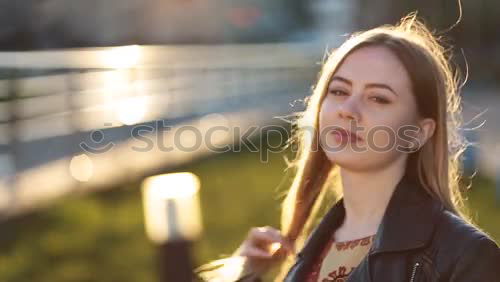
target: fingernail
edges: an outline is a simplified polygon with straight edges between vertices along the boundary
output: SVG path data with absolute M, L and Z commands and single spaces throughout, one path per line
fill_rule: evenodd
M 282 244 L 278 242 L 274 243 L 272 243 L 269 248 L 270 253 L 273 254 L 282 246 Z

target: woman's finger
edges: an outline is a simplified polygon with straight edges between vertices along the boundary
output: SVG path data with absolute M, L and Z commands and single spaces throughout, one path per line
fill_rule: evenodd
M 267 259 L 272 257 L 272 254 L 261 249 L 252 247 L 249 247 L 242 250 L 243 251 L 239 254 L 242 256 L 251 257 L 249 258 L 254 258 Z
M 264 244 L 275 244 L 271 248 L 275 251 L 282 247 L 286 249 L 289 253 L 294 253 L 294 248 L 292 244 L 288 240 L 282 236 L 280 231 L 271 227 L 260 227 L 256 228 L 252 228 L 249 235 L 249 238 L 251 241 L 261 245 Z

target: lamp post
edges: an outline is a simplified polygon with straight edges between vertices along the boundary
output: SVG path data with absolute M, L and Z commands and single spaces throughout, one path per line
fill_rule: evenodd
M 193 263 L 191 255 L 192 242 L 200 236 L 202 228 L 198 194 L 200 182 L 196 175 L 186 172 L 155 175 L 143 180 L 142 189 L 146 233 L 150 240 L 158 246 L 160 282 L 193 282 Z
M 500 162 L 497 160 L 495 160 L 495 190 L 496 206 L 499 207 L 500 207 Z M 495 150 L 496 148 L 496 154 L 498 157 L 498 153 L 500 153 L 500 144 L 497 144 Z

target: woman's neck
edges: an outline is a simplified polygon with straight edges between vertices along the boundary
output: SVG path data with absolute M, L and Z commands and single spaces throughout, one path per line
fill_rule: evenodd
M 355 172 L 340 168 L 343 191 L 343 198 L 346 215 L 343 223 L 336 233 L 336 236 L 341 237 L 336 239 L 353 239 L 375 234 L 382 219 L 392 194 L 405 171 L 406 158 L 400 158 L 382 169 L 374 171 L 359 172 Z

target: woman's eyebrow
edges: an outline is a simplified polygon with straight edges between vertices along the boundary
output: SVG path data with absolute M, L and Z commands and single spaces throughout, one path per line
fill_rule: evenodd
M 398 95 L 389 85 L 381 83 L 368 83 L 366 86 L 366 88 L 381 88 L 386 89 L 393 93 L 394 95 L 398 96 Z M 335 81 L 336 80 L 345 83 L 349 85 L 352 85 L 352 81 L 343 77 L 339 76 L 335 76 L 333 77 L 332 77 L 331 81 Z
M 352 82 L 349 80 L 343 77 L 339 76 L 335 76 L 330 80 L 332 81 L 337 80 L 343 82 L 347 84 L 352 85 Z
M 388 85 L 381 83 L 368 83 L 366 86 L 366 88 L 381 88 L 386 89 L 393 93 L 394 95 L 398 96 L 398 94 Z

